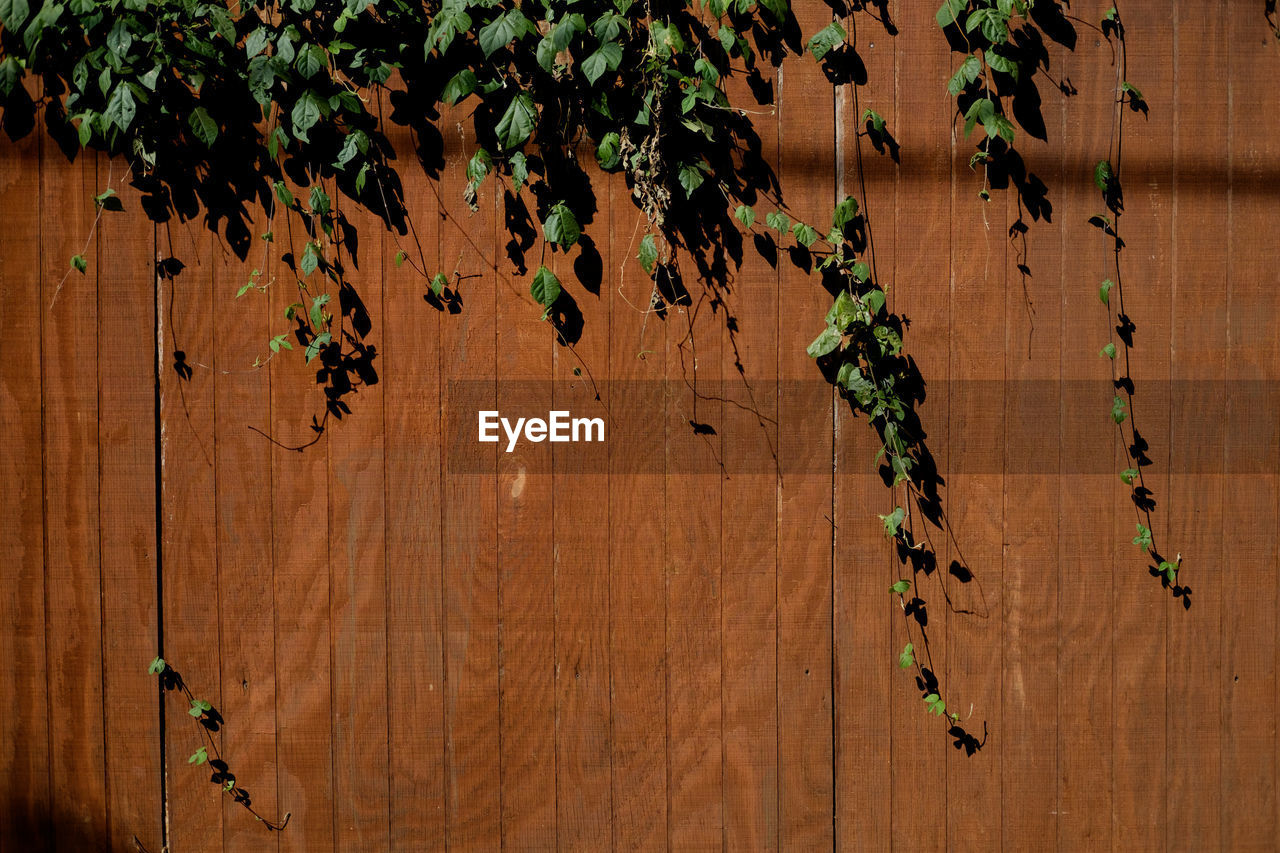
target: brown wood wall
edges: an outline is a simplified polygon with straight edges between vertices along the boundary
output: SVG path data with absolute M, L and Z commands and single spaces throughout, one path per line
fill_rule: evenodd
M 1273 849 L 1278 831 L 1276 410 L 1238 390 L 1279 380 L 1280 48 L 1257 1 L 1126 3 L 1130 76 L 1151 107 L 1125 121 L 1125 309 L 1138 327 L 1132 364 L 1159 540 L 1185 556 L 1190 609 L 1145 572 L 1108 409 L 1107 320 L 1095 290 L 1108 271 L 1108 242 L 1085 221 L 1100 208 L 1091 165 L 1108 154 L 1115 80 L 1110 47 L 1082 23 L 1075 51 L 1051 46 L 1051 74 L 1079 90 L 1069 99 L 1041 82 L 1048 143 L 1021 138 L 1028 165 L 1046 184 L 1053 217 L 1032 221 L 1025 242 L 1007 233 L 1022 212 L 1010 190 L 982 202 L 943 87 L 957 61 L 934 26 L 934 3 L 889 2 L 897 37 L 862 12 L 846 22 L 868 71 L 866 87 L 833 90 L 812 61 L 789 61 L 775 77 L 780 108 L 756 122 L 793 211 L 820 222 L 839 196 L 860 191 L 855 131 L 861 107 L 879 110 L 902 148 L 900 165 L 861 144 L 878 268 L 931 393 L 919 409 L 941 472 L 952 536 L 938 536 L 939 566 L 964 559 L 981 592 L 942 571 L 918 578 L 928 609 L 929 653 L 954 709 L 986 743 L 973 756 L 957 749 L 895 662 L 909 625 L 887 587 L 904 573 L 875 519 L 893 504 L 874 472 L 869 431 L 831 393 L 804 352 L 830 300 L 814 279 L 751 254 L 713 306 L 701 282 L 689 281 L 694 305 L 646 317 L 649 285 L 633 260 L 637 217 L 622 183 L 605 183 L 591 229 L 605 272 L 598 294 L 577 284 L 571 258 L 553 261 L 584 318 L 575 348 L 558 346 L 506 257 L 502 211 L 491 187 L 475 216 L 458 203 L 469 144 L 461 112 L 444 116 L 447 166 L 438 184 L 402 168 L 425 265 L 465 273 L 459 314 L 430 308 L 421 276 L 392 260 L 404 243 L 365 212 L 343 209 L 362 236 L 356 273 L 380 381 L 344 398 L 352 411 L 302 454 L 271 445 L 305 442 L 325 397 L 296 350 L 252 370 L 291 299 L 287 288 L 232 298 L 260 258 L 240 261 L 198 222 L 152 225 L 128 188 L 88 245 L 88 275 L 64 272 L 93 228 L 93 194 L 119 182 L 123 164 L 85 155 L 70 164 L 47 138 L 0 145 L 0 851 L 161 851 L 349 851 L 522 848 L 617 849 Z M 221 711 L 220 749 L 263 815 L 292 814 L 288 830 L 272 835 L 186 763 L 200 738 L 179 695 L 161 699 L 146 666 L 160 647 L 191 688 Z M 513 454 L 466 440 L 478 403 L 499 410 L 609 412 L 607 447 L 522 445 Z M 830 20 L 825 5 L 806 0 L 796 10 L 805 33 Z M 981 379 L 996 380 L 992 406 L 957 403 Z M 1048 390 L 1048 407 L 1032 417 L 1015 383 Z M 1096 22 L 1111 0 L 1072 4 L 1071 13 Z M 172 280 L 156 276 L 155 260 L 174 256 L 186 266 Z M 1193 407 L 1160 392 L 1189 381 Z M 1071 381 L 1098 391 L 1077 409 Z M 1023 465 L 1028 446 L 1059 454 Z M 389 129 L 409 158 L 408 130 Z

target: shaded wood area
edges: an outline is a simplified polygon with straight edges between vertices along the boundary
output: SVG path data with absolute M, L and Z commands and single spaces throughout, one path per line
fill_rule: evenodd
M 959 59 L 938 31 L 931 6 L 894 1 L 842 18 L 861 67 L 856 86 L 831 84 L 811 58 L 789 60 L 758 84 L 777 100 L 753 122 L 792 214 L 820 225 L 846 194 L 863 200 L 876 267 L 925 387 L 918 411 L 936 467 L 941 511 L 910 615 L 888 588 L 910 572 L 876 518 L 895 506 L 876 466 L 874 436 L 804 353 L 832 299 L 799 252 L 758 253 L 749 237 L 723 277 L 701 280 L 692 266 L 659 301 L 635 258 L 644 227 L 621 177 L 600 176 L 580 247 L 543 256 L 566 285 L 554 324 L 542 321 L 506 223 L 519 220 L 519 202 L 490 181 L 474 214 L 460 201 L 474 141 L 465 107 L 442 114 L 443 168 L 427 174 L 416 130 L 387 120 L 408 213 L 396 231 L 344 199 L 333 312 L 360 357 L 340 367 L 268 348 L 296 294 L 282 251 L 300 251 L 308 235 L 280 230 L 242 258 L 199 217 L 149 221 L 120 161 L 64 154 L 40 134 L 0 142 L 0 798 L 0 851 L 352 851 L 462 849 L 1271 850 L 1280 818 L 1280 747 L 1275 728 L 1280 417 L 1280 113 L 1274 107 L 1280 48 L 1257 3 L 1126 3 L 1129 75 L 1150 106 L 1124 115 L 1124 310 L 1133 323 L 1133 417 L 1145 441 L 1154 530 L 1191 594 L 1172 597 L 1134 546 L 1133 495 L 1116 475 L 1128 463 L 1108 414 L 1113 394 L 1098 282 L 1114 273 L 1110 241 L 1086 221 L 1102 209 L 1092 164 L 1113 156 L 1113 50 L 1091 26 L 1111 3 L 1073 3 L 1075 45 L 1046 44 L 1051 82 L 1039 77 L 1043 139 L 1020 132 L 1018 151 L 1044 197 L 995 182 L 988 202 L 945 85 Z M 606 421 L 604 444 L 478 443 L 477 410 L 532 417 L 557 408 Z M 950 735 L 896 659 L 910 640 L 972 740 Z M 187 761 L 206 742 L 264 818 L 290 821 L 273 833 Z M 162 693 L 146 665 L 160 653 L 219 720 L 203 735 L 180 692 Z M 795 11 L 806 34 L 831 20 L 827 6 L 806 0 Z M 860 117 L 867 107 L 885 116 L 892 142 L 876 146 Z M 124 205 L 95 219 L 93 196 L 110 185 Z M 422 270 L 451 278 L 443 299 L 431 294 Z M 235 298 L 255 269 L 270 287 Z

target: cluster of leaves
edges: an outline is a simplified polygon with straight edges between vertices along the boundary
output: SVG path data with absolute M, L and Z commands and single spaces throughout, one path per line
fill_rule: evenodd
M 194 720 L 199 728 L 202 742 L 189 757 L 187 763 L 196 768 L 207 764 L 213 771 L 210 781 L 218 786 L 222 793 L 229 796 L 269 829 L 275 831 L 284 830 L 291 816 L 287 813 L 281 821 L 275 822 L 266 819 L 254 809 L 250 795 L 245 789 L 239 786 L 236 778 L 222 758 L 212 734 L 220 729 L 222 722 L 221 716 L 209 701 L 195 697 L 191 692 L 180 675 L 164 658 L 158 656 L 149 664 L 148 672 L 158 677 L 163 690 L 182 692 L 189 703 L 188 713 Z

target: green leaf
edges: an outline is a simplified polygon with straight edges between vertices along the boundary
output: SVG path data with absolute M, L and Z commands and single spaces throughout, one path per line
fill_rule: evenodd
M 821 30 L 813 35 L 807 45 L 807 49 L 816 60 L 820 61 L 831 51 L 845 44 L 846 32 L 838 22 L 833 21 Z
M 864 125 L 870 123 L 874 131 L 878 133 L 883 133 L 886 126 L 886 122 L 885 118 L 873 109 L 865 108 L 860 120 Z
M 13 33 L 19 33 L 30 12 L 27 0 L 0 0 L 0 22 L 6 31 Z
M 1122 83 L 1122 92 L 1130 97 L 1131 102 L 1138 104 L 1144 103 L 1145 100 L 1140 90 L 1128 82 Z
M 303 142 L 310 142 L 306 132 L 316 124 L 320 117 L 320 109 L 318 101 L 310 92 L 305 92 L 295 104 L 291 112 L 291 119 L 294 137 Z
M 330 212 L 331 206 L 331 201 L 328 195 L 319 184 L 311 188 L 309 198 L 309 206 L 312 212 L 322 216 Z
M 440 297 L 449 281 L 443 273 L 437 272 L 432 278 L 429 283 L 429 287 L 431 291 L 436 297 Z
M 208 147 L 212 146 L 218 135 L 218 127 L 205 108 L 201 106 L 196 108 L 191 114 L 188 121 L 189 126 L 195 136 Z
M 1120 479 L 1127 485 L 1132 485 L 1135 479 L 1138 477 L 1139 473 L 1138 469 L 1134 468 L 1127 468 L 1121 472 Z
M 128 130 L 132 123 L 136 114 L 136 106 L 131 89 L 126 83 L 122 82 L 117 84 L 107 104 L 103 114 L 105 120 L 123 132 Z
M 1158 566 L 1158 571 L 1164 574 L 1170 583 L 1175 583 L 1177 572 L 1179 567 L 1177 563 L 1166 561 L 1161 561 Z
M 70 262 L 71 267 L 82 274 L 85 274 L 87 269 L 87 262 L 84 256 L 79 254 L 77 254 L 71 257 Z
M 299 262 L 299 269 L 304 276 L 309 276 L 318 268 L 320 257 L 316 249 L 314 242 L 308 242 L 304 248 L 302 256 Z
M 1116 424 L 1120 424 L 1126 419 L 1127 415 L 1125 409 L 1125 403 L 1119 396 L 1115 396 L 1113 402 L 1111 415 Z
M 537 303 L 547 309 L 551 308 L 562 292 L 561 284 L 556 275 L 545 266 L 540 266 L 533 278 L 530 290 L 531 295 Z
M 495 52 L 508 46 L 515 39 L 533 30 L 532 25 L 519 9 L 513 8 L 500 15 L 481 29 L 478 38 L 479 44 L 486 57 L 492 56 Z
M 305 357 L 308 364 L 327 346 L 331 343 L 332 338 L 330 332 L 324 331 L 314 338 L 308 346 L 305 352 Z
M 288 187 L 281 181 L 276 181 L 274 185 L 275 193 L 278 200 L 287 207 L 291 207 L 294 203 L 295 197 Z
M 1140 523 L 1136 523 L 1137 535 L 1132 539 L 1133 544 L 1138 545 L 1145 554 L 1152 546 L 1152 535 L 1150 529 Z
M 604 169 L 612 169 L 620 163 L 620 137 L 617 132 L 611 131 L 604 135 L 597 147 L 596 156 L 599 165 Z
M 166 661 L 161 657 L 157 656 L 152 661 L 148 669 L 149 674 L 153 675 L 157 675 L 163 672 L 166 667 Z
M 899 580 L 890 587 L 891 593 L 902 595 L 906 593 L 910 590 L 910 581 L 906 580 Z M 910 648 L 910 644 L 908 644 L 908 648 Z
M 521 152 L 517 151 L 511 155 L 510 160 L 512 184 L 517 193 L 526 182 L 528 178 L 528 162 L 526 156 Z
M 780 210 L 776 210 L 766 215 L 765 219 L 768 226 L 775 229 L 780 232 L 786 232 L 790 226 L 790 218 Z
M 857 215 L 859 208 L 858 200 L 854 196 L 849 196 L 838 203 L 833 212 L 832 219 L 832 227 L 838 229 L 843 232 L 847 225 L 853 222 Z
M 809 249 L 820 237 L 819 233 L 812 227 L 804 223 L 796 222 L 792 229 L 793 235 L 799 244 Z
M 543 225 L 544 237 L 549 242 L 567 248 L 575 244 L 580 236 L 580 228 L 575 216 L 565 204 L 561 202 L 552 207 Z
M 646 273 L 652 275 L 658 258 L 658 254 L 656 246 L 655 239 L 653 234 L 646 234 L 641 241 L 637 257 Z
M 323 48 L 317 44 L 311 44 L 303 47 L 298 53 L 294 65 L 304 79 L 312 78 L 322 69 L 327 67 L 328 60 Z
M 1116 347 L 1114 342 L 1109 342 L 1101 349 L 1099 355 L 1113 360 L 1116 356 Z
M 315 297 L 309 311 L 309 318 L 312 326 L 317 328 L 324 324 L 325 317 L 325 308 L 331 299 L 329 293 L 321 293 Z
M 508 150 L 516 148 L 529 139 L 537 123 L 538 113 L 532 98 L 528 93 L 522 92 L 513 99 L 504 113 L 495 129 L 497 137 L 504 148 Z
M 735 218 L 747 228 L 749 229 L 753 226 L 756 216 L 754 209 L 746 205 L 739 205 L 735 211 Z
M 843 332 L 858 319 L 860 312 L 860 304 L 846 291 L 841 290 L 837 295 L 831 307 L 825 317 L 825 322 Z
M 900 654 L 898 662 L 901 669 L 907 669 L 914 665 L 915 661 L 913 644 L 908 642 L 905 646 Z M 900 585 L 909 587 L 908 581 L 900 581 L 894 585 L 895 589 Z
M 1113 175 L 1110 163 L 1106 160 L 1099 160 L 1095 166 L 1093 174 L 1095 184 L 1100 191 L 1105 192 L 1108 190 Z
M 208 759 L 207 750 L 205 746 L 201 746 L 188 758 L 188 763 L 197 766 L 204 764 Z
M 441 96 L 442 100 L 452 105 L 458 102 L 475 91 L 477 84 L 477 77 L 471 69 L 463 69 L 451 78 L 446 84 Z
M 582 62 L 582 71 L 589 81 L 594 84 L 607 70 L 616 70 L 620 65 L 623 53 L 620 45 L 615 42 L 606 42 Z
M 957 23 L 960 15 L 967 6 L 967 0 L 945 0 L 935 15 L 938 26 L 945 28 L 950 25 Z
M 705 179 L 705 175 L 701 168 L 696 165 L 682 165 L 679 170 L 678 179 L 687 196 L 691 196 L 696 189 L 701 186 Z
M 118 18 L 107 36 L 106 42 L 108 49 L 115 58 L 123 62 L 127 57 L 133 42 L 133 36 L 129 29 L 126 18 Z
M 888 515 L 880 515 L 879 517 L 883 523 L 885 535 L 888 537 L 896 537 L 899 533 L 900 527 L 905 517 L 905 510 L 901 507 L 897 507 Z
M 1109 292 L 1115 284 L 1108 278 L 1103 281 L 1100 286 L 1098 292 L 1101 302 L 1105 305 L 1109 305 Z
M 995 71 L 1001 72 L 1007 74 L 1016 81 L 1020 76 L 1021 68 L 1018 62 L 993 50 L 989 50 L 984 53 L 988 66 Z
M 840 345 L 843 336 L 841 330 L 829 324 L 806 349 L 807 354 L 812 358 L 818 358 L 830 354 Z
M 980 76 L 982 69 L 982 64 L 976 55 L 969 54 L 952 77 L 948 83 L 948 91 L 953 97 L 959 95 L 967 85 L 973 82 Z
M 408 254 L 402 250 L 398 251 L 394 257 L 394 262 L 397 268 L 401 267 L 406 259 Z

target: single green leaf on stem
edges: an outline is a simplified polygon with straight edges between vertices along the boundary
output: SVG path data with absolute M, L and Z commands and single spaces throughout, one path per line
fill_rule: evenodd
M 188 763 L 192 765 L 199 766 L 205 763 L 208 759 L 207 750 L 205 746 L 201 746 L 188 758 Z
M 395 254 L 394 261 L 397 268 L 402 266 L 407 257 L 406 251 L 400 250 Z
M 163 672 L 166 667 L 166 661 L 161 657 L 157 656 L 152 661 L 148 669 L 149 674 L 153 675 L 157 675 Z
M 1109 305 L 1109 294 L 1115 283 L 1109 278 L 1103 281 L 1099 287 L 1098 294 L 1101 302 L 1105 305 Z
M 753 226 L 756 216 L 754 209 L 746 205 L 739 205 L 735 211 L 735 218 L 749 229 Z
M 792 231 L 794 236 L 798 243 L 806 248 L 810 248 L 820 237 L 819 233 L 813 228 L 805 223 L 797 222 L 793 227 Z
M 513 99 L 499 121 L 495 129 L 496 134 L 504 149 L 510 150 L 519 146 L 529 139 L 537 123 L 538 113 L 532 98 L 528 93 L 522 92 Z
M 907 669 L 914 665 L 915 661 L 913 644 L 908 642 L 903 649 L 899 656 L 898 664 L 901 669 Z M 900 583 L 906 583 L 905 581 Z
M 843 27 L 838 22 L 834 21 L 812 36 L 807 45 L 808 50 L 816 60 L 820 61 L 831 51 L 843 45 L 847 34 Z
M 316 336 L 308 346 L 305 352 L 305 357 L 308 364 L 328 346 L 332 340 L 331 332 L 325 331 Z
M 699 168 L 700 164 L 694 165 L 682 165 L 679 170 L 678 175 L 679 182 L 684 190 L 687 197 L 691 196 L 696 189 L 702 185 L 705 179 L 705 174 L 703 170 Z
M 603 136 L 597 147 L 596 154 L 597 161 L 602 169 L 613 169 L 621 162 L 620 149 L 620 137 L 617 132 L 611 131 Z
M 623 52 L 620 44 L 611 41 L 603 44 L 593 53 L 584 60 L 581 67 L 584 74 L 593 85 L 600 78 L 607 70 L 616 70 L 621 63 Z
M 957 24 L 960 15 L 968 5 L 967 0 L 944 0 L 936 14 L 936 20 L 939 26 L 944 28 L 953 24 Z
M 1138 477 L 1139 473 L 1138 469 L 1134 468 L 1127 468 L 1121 472 L 1120 477 L 1123 482 L 1127 485 L 1132 485 L 1135 479 Z
M 652 275 L 658 258 L 658 254 L 655 241 L 654 235 L 647 233 L 641 241 L 637 257 L 646 273 Z
M 550 243 L 566 248 L 575 244 L 580 236 L 580 228 L 574 215 L 567 205 L 562 202 L 553 206 L 543 224 L 544 238 Z
M 475 91 L 477 84 L 477 77 L 471 69 L 464 69 L 455 75 L 446 83 L 441 96 L 442 100 L 452 105 L 457 103 Z
M 528 178 L 528 162 L 526 156 L 521 152 L 517 151 L 512 154 L 509 161 L 511 169 L 511 179 L 514 191 L 518 194 Z
M 1107 192 L 1113 177 L 1113 173 L 1110 163 L 1106 160 L 1099 160 L 1094 168 L 1094 182 L 1098 189 L 1103 192 Z
M 288 187 L 281 181 L 276 181 L 274 185 L 275 193 L 278 200 L 287 207 L 291 207 L 294 203 L 295 197 Z
M 1125 402 L 1118 396 L 1114 396 L 1111 415 L 1116 424 L 1121 424 L 1127 417 Z
M 832 227 L 843 232 L 846 227 L 853 222 L 860 208 L 857 199 L 852 196 L 848 196 L 837 204 L 832 215 Z
M 533 278 L 530 291 L 533 298 L 540 305 L 549 310 L 562 293 L 561 283 L 554 273 L 544 266 L 540 266 Z
M 969 54 L 948 82 L 948 92 L 954 97 L 960 95 L 967 85 L 977 80 L 982 71 L 982 64 L 976 55 Z
M 884 117 L 873 109 L 865 108 L 860 120 L 863 125 L 870 123 L 873 129 L 877 133 L 883 133 L 886 126 L 886 121 Z
M 776 210 L 767 214 L 765 218 L 767 226 L 781 232 L 786 232 L 790 226 L 790 218 L 780 210 Z
M 84 275 L 87 269 L 87 261 L 83 255 L 77 254 L 70 259 L 70 267 Z
M 900 527 L 905 517 L 905 510 L 901 507 L 895 507 L 892 513 L 885 515 L 880 515 L 879 517 L 883 523 L 884 530 L 886 537 L 896 537 L 899 533 Z
M 910 581 L 906 580 L 899 580 L 891 586 L 890 591 L 896 594 L 902 595 L 906 593 L 910 590 Z
M 440 297 L 448 283 L 448 279 L 443 273 L 437 272 L 432 278 L 429 283 L 429 287 L 433 295 Z
M 828 325 L 806 349 L 807 354 L 812 358 L 819 358 L 829 354 L 838 348 L 843 338 L 842 332 L 834 326 Z
M 1114 342 L 1109 342 L 1101 349 L 1099 355 L 1110 359 L 1115 359 L 1117 350 Z
M 188 121 L 189 126 L 196 138 L 208 147 L 212 146 L 218 135 L 218 126 L 203 106 L 196 108 L 191 114 Z
M 1133 540 L 1133 544 L 1138 545 L 1143 552 L 1148 552 L 1152 545 L 1152 535 L 1150 529 L 1140 523 L 1137 523 L 1137 534 Z

